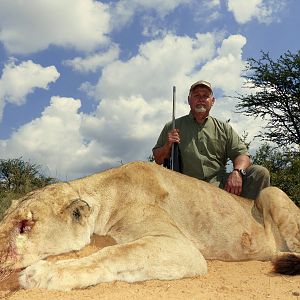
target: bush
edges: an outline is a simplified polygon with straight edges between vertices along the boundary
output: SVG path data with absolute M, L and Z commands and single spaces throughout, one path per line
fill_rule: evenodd
M 10 205 L 12 200 L 18 198 L 31 191 L 45 186 L 52 183 L 56 182 L 57 180 L 53 178 L 44 176 L 41 171 L 41 167 L 35 164 L 29 162 L 25 162 L 21 157 L 16 159 L 4 159 L 0 160 L 0 221 L 3 217 L 4 213 Z
M 282 152 L 272 147 L 267 144 L 263 144 L 258 150 L 253 158 L 253 163 L 265 166 L 269 170 L 271 177 L 271 185 L 275 186 L 283 190 L 293 201 L 296 205 L 300 206 L 300 153 L 290 152 Z

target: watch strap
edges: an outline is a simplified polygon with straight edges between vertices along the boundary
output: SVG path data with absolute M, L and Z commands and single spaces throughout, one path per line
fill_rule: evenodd
M 244 169 L 240 169 L 234 168 L 233 171 L 237 171 L 243 176 L 247 175 L 246 174 L 246 171 Z

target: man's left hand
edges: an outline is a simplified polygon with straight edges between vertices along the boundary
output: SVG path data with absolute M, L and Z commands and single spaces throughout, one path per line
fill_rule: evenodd
M 237 195 L 240 195 L 242 191 L 242 176 L 238 171 L 234 171 L 232 172 L 231 172 L 228 178 L 225 186 L 225 190 L 230 193 Z

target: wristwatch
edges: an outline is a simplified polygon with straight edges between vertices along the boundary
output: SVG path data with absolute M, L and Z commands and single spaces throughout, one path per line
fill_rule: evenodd
M 243 169 L 233 169 L 233 171 L 237 171 L 243 176 L 247 175 L 246 174 L 246 171 Z

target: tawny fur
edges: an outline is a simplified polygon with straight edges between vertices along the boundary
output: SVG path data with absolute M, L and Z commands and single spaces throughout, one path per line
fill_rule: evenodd
M 88 287 L 99 283 L 120 280 L 131 282 L 153 279 L 175 279 L 201 275 L 207 272 L 206 258 L 228 261 L 259 260 L 270 260 L 284 252 L 300 252 L 299 230 L 300 222 L 299 209 L 281 189 L 271 187 L 263 190 L 256 201 L 245 199 L 235 196 L 204 182 L 166 169 L 153 163 L 134 162 L 117 168 L 65 183 L 58 183 L 32 192 L 13 204 L 0 224 L 0 253 L 4 253 L 13 249 L 2 268 L 25 268 L 21 273 L 19 281 L 24 288 L 31 288 L 35 287 L 62 290 Z M 42 260 L 49 256 L 80 249 L 89 244 L 92 234 L 111 236 L 117 244 L 102 249 L 88 257 L 52 262 Z

